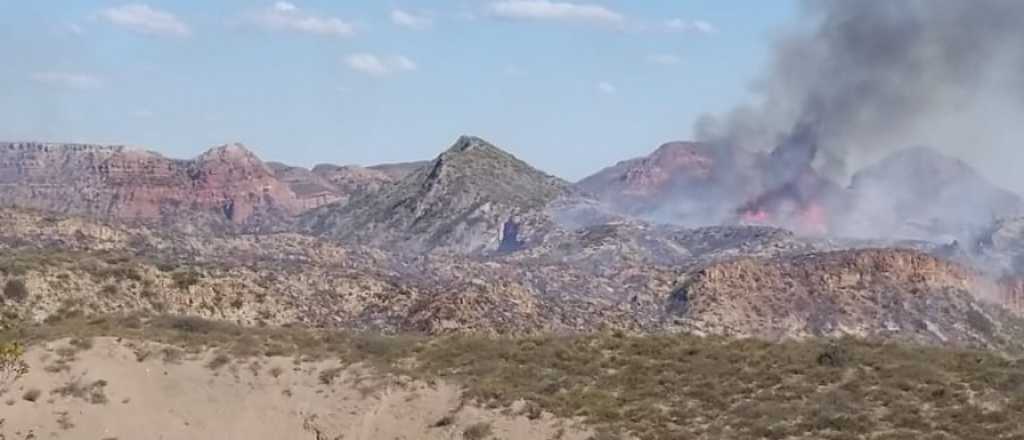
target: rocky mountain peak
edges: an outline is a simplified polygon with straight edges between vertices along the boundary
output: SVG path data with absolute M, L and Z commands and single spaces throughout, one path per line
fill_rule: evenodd
M 483 149 L 500 150 L 500 149 L 481 138 L 469 135 L 461 135 L 448 151 L 454 153 L 468 151 L 474 149 Z
M 428 165 L 417 169 L 389 188 L 370 197 L 354 200 L 344 206 L 330 206 L 313 211 L 303 220 L 307 227 L 319 233 L 340 238 L 380 245 L 402 244 L 408 249 L 429 250 L 439 247 L 471 252 L 495 249 L 511 229 L 517 238 L 529 237 L 531 228 L 526 225 L 544 223 L 542 211 L 554 199 L 573 192 L 568 183 L 534 168 L 511 154 L 479 138 L 464 135 Z

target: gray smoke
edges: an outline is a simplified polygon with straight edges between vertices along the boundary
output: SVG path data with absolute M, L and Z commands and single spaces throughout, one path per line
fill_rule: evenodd
M 991 122 L 970 120 L 990 116 L 992 112 L 1020 111 L 1024 76 L 1024 2 L 1017 0 L 823 0 L 803 2 L 803 23 L 777 44 L 768 74 L 756 82 L 757 102 L 720 117 L 707 117 L 698 122 L 695 130 L 698 139 L 765 150 L 794 143 L 791 139 L 798 136 L 803 147 L 811 150 L 799 160 L 816 160 L 819 168 L 836 173 L 847 172 L 847 160 L 870 158 L 893 148 L 936 141 L 942 136 L 968 140 L 972 131 L 992 132 Z
M 773 153 L 767 157 L 761 191 L 769 194 L 807 176 L 809 168 L 842 182 L 855 167 L 911 145 L 928 145 L 977 163 L 1000 158 L 1005 162 L 1011 154 L 1020 157 L 1019 141 L 1024 135 L 1024 73 L 1024 0 L 820 0 L 803 2 L 801 21 L 776 44 L 768 71 L 754 85 L 755 100 L 724 115 L 702 117 L 694 127 L 698 140 L 721 145 L 735 145 Z M 870 209 L 887 210 L 889 205 L 872 197 L 859 199 L 855 208 L 865 216 Z M 941 207 L 944 215 L 954 208 Z

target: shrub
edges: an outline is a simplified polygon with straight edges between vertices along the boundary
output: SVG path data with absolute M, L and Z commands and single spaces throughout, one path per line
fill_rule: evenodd
M 202 275 L 196 271 L 190 270 L 177 270 L 171 274 L 171 277 L 174 282 L 176 287 L 181 290 L 187 290 L 200 282 Z
M 321 371 L 319 375 L 319 380 L 321 384 L 326 385 L 331 385 L 340 375 L 343 370 L 341 367 L 335 367 Z
M 467 427 L 463 432 L 463 437 L 467 440 L 482 440 L 492 435 L 492 428 L 491 423 L 484 422 L 480 422 Z
M 24 302 L 29 296 L 29 292 L 25 283 L 22 279 L 11 279 L 6 282 L 3 289 L 4 296 L 8 299 L 19 303 Z
M 433 424 L 432 427 L 438 428 L 452 425 L 455 421 L 454 416 L 449 414 L 444 416 Z
M 835 368 L 841 368 L 846 366 L 850 361 L 850 354 L 847 348 L 841 342 L 835 341 L 830 341 L 820 353 L 817 358 L 818 365 Z
M 8 387 L 28 373 L 29 368 L 23 358 L 24 354 L 24 349 L 20 344 L 14 343 L 8 343 L 4 344 L 0 344 L 0 394 L 6 391 Z
M 56 394 L 65 397 L 70 397 L 82 399 L 94 404 L 105 404 L 109 402 L 104 390 L 108 383 L 104 380 L 98 380 L 88 384 L 83 384 L 79 377 L 68 382 L 64 385 L 51 391 L 51 394 Z
M 231 362 L 231 358 L 227 354 L 223 353 L 219 353 L 212 359 L 207 363 L 207 367 L 212 370 L 217 370 Z
M 41 391 L 38 389 L 30 389 L 24 393 L 22 397 L 24 401 L 32 402 L 36 402 L 41 395 Z

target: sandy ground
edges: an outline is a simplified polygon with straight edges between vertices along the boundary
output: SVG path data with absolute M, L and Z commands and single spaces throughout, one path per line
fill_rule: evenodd
M 547 413 L 535 421 L 511 411 L 492 411 L 461 404 L 458 387 L 447 384 L 427 384 L 384 378 L 358 366 L 340 369 L 331 384 L 323 384 L 321 372 L 339 367 L 335 361 L 297 363 L 292 358 L 263 358 L 232 361 L 215 369 L 210 366 L 217 352 L 167 357 L 164 346 L 98 337 L 91 348 L 75 353 L 63 371 L 57 368 L 71 351 L 66 340 L 32 348 L 26 358 L 32 370 L 0 398 L 0 440 L 54 439 L 131 440 L 154 439 L 267 440 L 300 439 L 324 440 L 403 439 L 466 439 L 465 430 L 475 424 L 490 424 L 493 439 L 555 439 L 580 440 L 589 436 L 571 423 L 552 419 Z M 434 427 L 444 416 L 451 416 L 452 423 Z

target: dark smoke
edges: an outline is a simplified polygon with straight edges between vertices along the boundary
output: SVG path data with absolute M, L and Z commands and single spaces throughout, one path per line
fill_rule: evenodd
M 773 151 L 767 162 L 762 191 L 773 191 L 798 179 L 812 166 L 839 179 L 845 176 L 852 161 L 861 161 L 896 148 L 936 141 L 937 133 L 947 137 L 989 139 L 994 129 L 1010 129 L 1019 134 L 1022 127 L 992 127 L 991 108 L 1021 112 L 1024 87 L 1024 0 L 822 0 L 803 2 L 803 23 L 777 44 L 768 73 L 755 84 L 756 102 L 723 116 L 702 118 L 695 127 L 697 137 L 706 142 Z M 961 156 L 988 148 L 984 145 L 960 145 Z M 988 107 L 990 101 L 999 101 L 999 105 Z

